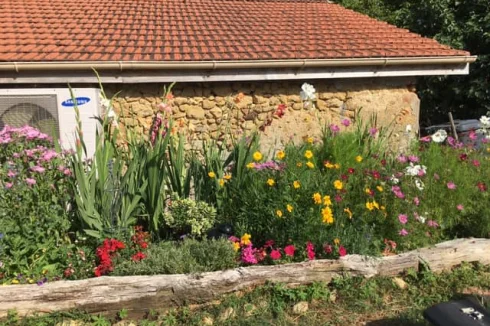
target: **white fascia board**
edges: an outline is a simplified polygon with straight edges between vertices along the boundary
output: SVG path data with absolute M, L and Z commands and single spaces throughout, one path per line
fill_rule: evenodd
M 254 81 L 293 80 L 364 78 L 389 77 L 438 76 L 445 75 L 467 75 L 469 71 L 469 62 L 459 64 L 433 65 L 425 65 L 375 66 L 343 67 L 325 67 L 297 69 L 285 68 L 263 69 L 184 70 L 173 70 L 129 71 L 105 71 L 100 73 L 102 83 L 124 83 L 128 84 L 139 83 L 200 82 Z M 67 72 L 59 71 L 49 72 L 0 72 L 0 84 L 57 84 L 74 83 L 78 84 L 89 83 L 93 84 L 99 82 L 93 73 L 80 71 Z

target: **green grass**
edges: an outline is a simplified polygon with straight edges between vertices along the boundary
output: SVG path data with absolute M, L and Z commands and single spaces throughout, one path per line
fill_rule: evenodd
M 212 320 L 214 325 L 246 326 L 257 325 L 305 325 L 323 325 L 327 326 L 344 325 L 399 326 L 416 326 L 429 325 L 423 320 L 422 311 L 434 304 L 462 297 L 468 292 L 486 291 L 487 296 L 477 295 L 474 296 L 488 308 L 490 304 L 489 290 L 490 286 L 490 266 L 464 264 L 450 272 L 435 274 L 426 270 L 419 272 L 408 272 L 402 277 L 408 286 L 404 289 L 400 289 L 391 278 L 375 278 L 371 279 L 353 278 L 337 278 L 331 284 L 317 283 L 311 285 L 289 288 L 281 284 L 270 284 L 245 292 L 240 292 L 226 296 L 208 305 L 199 307 L 193 306 L 183 307 L 165 312 L 151 311 L 146 314 L 146 318 L 133 321 L 135 325 L 200 325 L 205 325 L 204 320 Z M 79 312 L 59 313 L 38 317 L 33 317 L 21 320 L 14 313 L 0 324 L 5 326 L 22 325 L 54 325 L 63 321 L 77 320 L 88 325 L 110 325 L 122 320 L 128 322 L 132 312 L 124 310 L 112 316 L 93 316 Z M 299 315 L 293 313 L 294 304 L 305 300 L 309 305 L 308 311 Z M 224 319 L 226 312 L 231 313 L 231 317 Z

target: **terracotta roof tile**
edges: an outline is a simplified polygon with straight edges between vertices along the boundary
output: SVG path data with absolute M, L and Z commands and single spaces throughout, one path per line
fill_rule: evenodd
M 389 57 L 458 56 L 470 54 L 464 51 L 456 50 L 410 32 L 321 0 L 158 0 L 146 1 L 124 0 L 0 0 L 0 61 L 109 61 L 113 60 L 134 61 L 170 61 L 302 59 L 323 59 Z

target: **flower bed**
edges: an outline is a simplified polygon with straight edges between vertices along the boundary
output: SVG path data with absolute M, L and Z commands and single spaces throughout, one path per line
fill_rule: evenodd
M 36 283 L 40 285 L 53 280 L 65 279 L 74 280 L 97 276 L 201 272 L 258 264 L 272 265 L 321 259 L 334 259 L 351 254 L 388 256 L 434 244 L 457 237 L 490 237 L 490 219 L 487 186 L 490 182 L 487 140 L 490 120 L 482 117 L 483 146 L 477 146 L 477 133 L 469 135 L 475 142 L 463 146 L 442 131 L 413 143 L 405 154 L 392 153 L 387 146 L 388 130 L 377 129 L 375 118 L 368 122 L 343 120 L 341 125 L 326 125 L 320 138 L 308 137 L 300 144 L 283 144 L 279 150 L 269 153 L 260 150 L 260 137 L 256 134 L 237 138 L 224 132 L 221 141 L 205 143 L 199 150 L 191 150 L 192 134 L 183 132 L 171 118 L 172 95 L 167 91 L 163 97 L 150 134 L 145 138 L 118 129 L 110 98 L 102 100 L 108 114 L 99 119 L 102 125 L 94 157 L 86 159 L 81 122 L 78 127 L 76 146 L 74 152 L 61 152 L 46 136 L 31 128 L 7 128 L 0 132 L 0 199 L 0 280 L 3 284 Z M 314 94 L 308 86 L 302 95 L 308 106 L 314 109 Z M 279 119 L 288 112 L 280 104 L 271 119 Z

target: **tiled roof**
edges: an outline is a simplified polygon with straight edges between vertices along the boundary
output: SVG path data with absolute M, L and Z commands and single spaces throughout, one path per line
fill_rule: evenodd
M 249 0 L 0 0 L 0 62 L 51 61 L 194 61 L 227 60 L 314 59 L 333 59 L 391 57 L 463 56 L 470 53 L 445 47 L 435 41 L 346 9 L 326 1 Z

